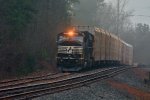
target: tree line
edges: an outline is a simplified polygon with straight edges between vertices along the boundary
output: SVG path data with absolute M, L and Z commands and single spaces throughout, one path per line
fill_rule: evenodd
M 71 5 L 72 6 L 75 3 L 79 1 L 77 0 L 24 0 L 0 0 L 0 75 L 2 79 L 5 74 L 6 78 L 7 76 L 16 75 L 21 75 L 33 72 L 34 71 L 41 68 L 40 62 L 45 61 L 50 62 L 48 63 L 54 64 L 55 58 L 56 46 L 55 42 L 56 34 L 61 31 L 66 27 L 70 25 L 71 17 L 70 17 L 72 9 Z

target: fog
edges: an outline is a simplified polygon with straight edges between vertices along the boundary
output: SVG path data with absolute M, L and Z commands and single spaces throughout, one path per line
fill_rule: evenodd
M 150 22 L 150 17 L 147 17 L 150 15 L 149 8 L 150 1 L 148 0 L 140 1 L 142 0 L 120 0 L 120 8 L 119 13 L 116 4 L 116 0 L 55 0 L 0 0 L 0 66 L 1 64 L 0 71 L 0 78 L 6 77 L 23 75 L 26 74 L 31 73 L 35 71 L 42 70 L 47 70 L 47 66 L 46 68 L 45 65 L 51 65 L 55 66 L 56 46 L 56 38 L 57 34 L 61 32 L 71 25 L 83 25 L 96 26 L 104 29 L 114 34 L 119 35 L 123 39 L 129 43 L 134 46 L 134 61 L 138 63 L 149 64 L 150 54 L 149 55 L 150 47 L 150 30 L 149 26 Z M 142 14 L 144 16 L 138 16 Z M 125 3 L 124 1 L 129 1 Z
M 120 3 L 119 20 L 116 18 L 118 18 L 117 11 L 117 0 L 104 0 L 106 1 L 100 0 L 81 0 L 80 3 L 75 6 L 73 20 L 73 24 L 81 25 L 79 24 L 86 25 L 94 25 L 102 28 L 112 33 L 117 34 L 117 27 L 119 28 L 118 30 L 118 34 L 127 42 L 134 46 L 134 61 L 138 63 L 146 64 L 150 64 L 149 60 L 150 58 L 149 52 L 150 50 L 149 37 L 150 39 L 150 31 L 149 27 L 150 21 L 150 17 L 147 16 L 150 15 L 150 12 L 148 11 L 150 8 L 149 6 L 150 2 L 149 0 L 143 0 L 145 1 L 137 0 L 120 0 Z
M 127 10 L 131 10 L 135 12 L 132 14 L 136 16 L 131 16 L 131 19 L 134 24 L 141 23 L 146 23 L 150 25 L 150 11 L 149 13 L 150 9 L 150 5 L 148 4 L 150 4 L 150 0 L 128 0 L 128 5 L 126 7 Z M 113 2 L 114 5 L 116 5 L 116 1 L 118 0 L 104 0 L 108 3 Z M 143 16 L 138 16 L 141 15 Z

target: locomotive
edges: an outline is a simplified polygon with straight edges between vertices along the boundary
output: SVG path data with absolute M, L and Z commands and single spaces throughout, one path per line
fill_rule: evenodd
M 59 33 L 57 36 L 57 58 L 56 56 L 57 62 L 57 67 L 62 71 L 77 71 L 81 70 L 85 68 L 96 66 L 113 66 L 128 65 L 132 65 L 133 61 L 133 49 L 132 45 L 129 44 L 124 41 L 119 37 L 100 28 L 95 28 L 89 29 L 84 30 L 79 27 L 73 29 L 65 32 Z M 84 27 L 86 26 L 81 26 Z

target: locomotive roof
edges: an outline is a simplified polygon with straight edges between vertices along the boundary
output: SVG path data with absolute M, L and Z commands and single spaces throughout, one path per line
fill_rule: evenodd
M 76 31 L 74 32 L 80 34 L 78 35 L 83 35 L 82 32 L 78 31 Z M 62 32 L 57 35 L 66 35 L 64 34 L 69 32 L 67 32 Z
M 80 34 L 78 35 L 83 35 L 83 36 L 88 34 L 93 35 L 91 32 L 87 31 L 80 31 L 77 30 L 73 32 Z M 68 32 L 66 32 L 62 32 L 57 35 L 65 35 L 63 34 Z

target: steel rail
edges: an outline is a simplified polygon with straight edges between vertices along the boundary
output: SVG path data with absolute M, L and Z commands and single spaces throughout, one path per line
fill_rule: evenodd
M 91 72 L 93 71 L 86 73 L 85 74 L 81 74 L 71 75 L 67 77 L 63 77 L 60 79 L 54 79 L 44 82 L 39 82 L 38 84 L 36 83 L 30 84 L 19 86 L 11 87 L 0 89 L 0 92 L 7 91 L 9 91 L 17 89 L 27 88 L 39 86 L 44 85 L 55 83 L 56 83 L 60 82 L 65 81 L 76 78 L 76 79 L 84 76 L 89 76 L 98 72 Z M 111 68 L 107 69 L 97 71 L 99 72 L 103 72 L 107 71 L 111 69 L 115 69 L 114 68 Z
M 47 85 L 51 85 L 52 86 L 48 86 L 44 88 L 40 88 L 35 90 L 34 88 L 34 90 L 32 89 L 29 91 L 23 92 L 25 93 L 14 94 L 7 96 L 0 97 L 0 99 L 9 99 L 18 97 L 23 96 L 28 95 L 28 97 L 32 97 L 31 95 L 32 94 L 37 94 L 35 95 L 33 97 L 38 96 L 37 97 L 39 96 L 37 95 L 43 95 L 49 93 L 53 93 L 54 90 L 54 92 L 56 91 L 65 90 L 68 88 L 68 89 L 74 87 L 73 85 L 77 85 L 78 86 L 79 84 L 79 87 L 81 83 L 83 84 L 91 82 L 97 79 L 99 79 L 111 77 L 119 72 L 121 72 L 130 68 L 112 68 L 114 69 L 109 69 L 96 72 L 87 74 L 74 77 L 68 78 L 62 80 L 58 80 L 53 82 L 48 82 Z M 51 90 L 51 92 L 46 92 L 47 91 L 48 91 Z M 41 86 L 41 85 L 37 85 L 40 86 Z M 45 84 L 41 84 L 43 85 Z M 34 85 L 33 87 L 35 87 Z M 40 93 L 38 94 L 36 93 Z M 66 89 L 63 89 L 64 88 Z M 44 92 L 45 91 L 45 94 Z
M 8 80 L 0 81 L 0 86 L 2 84 L 14 82 L 24 80 L 31 79 L 40 78 L 45 76 L 49 76 L 57 74 L 58 73 L 52 73 L 48 74 L 39 76 L 33 76 L 32 78 L 32 76 L 20 78 L 12 79 Z
M 28 84 L 40 81 L 48 80 L 57 78 L 66 76 L 70 74 L 71 73 L 57 73 L 59 74 L 47 75 L 43 77 L 41 77 L 29 79 L 18 81 L 20 80 L 13 82 L 8 83 L 10 84 L 6 84 L 0 85 L 0 90 L 4 88 L 13 87 L 17 86 L 17 87 L 24 84 Z

